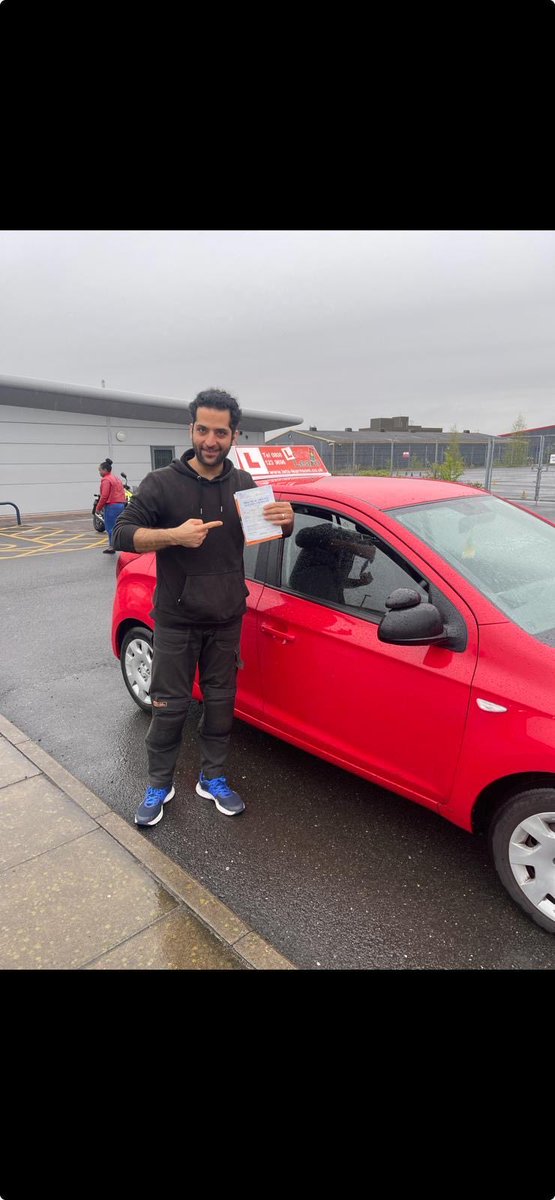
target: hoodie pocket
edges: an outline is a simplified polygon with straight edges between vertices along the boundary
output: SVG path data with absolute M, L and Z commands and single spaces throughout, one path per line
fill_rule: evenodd
M 191 575 L 187 576 L 183 590 L 177 602 L 181 616 L 186 619 L 206 623 L 222 623 L 246 611 L 246 598 L 249 593 L 243 577 L 239 571 L 222 575 Z

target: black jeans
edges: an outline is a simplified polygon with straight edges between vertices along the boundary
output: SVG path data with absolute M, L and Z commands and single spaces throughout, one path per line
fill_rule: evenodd
M 150 787 L 166 787 L 172 783 L 184 725 L 192 695 L 195 671 L 198 664 L 200 685 L 203 693 L 203 710 L 198 726 L 201 754 L 201 769 L 207 779 L 222 775 L 229 747 L 237 682 L 237 671 L 240 666 L 240 640 L 242 621 L 241 617 L 223 625 L 167 627 L 157 624 L 155 630 L 150 692 L 152 704 L 152 717 L 146 740 Z

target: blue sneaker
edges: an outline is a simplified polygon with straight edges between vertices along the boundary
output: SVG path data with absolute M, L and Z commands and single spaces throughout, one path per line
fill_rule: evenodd
M 223 776 L 208 780 L 201 771 L 199 780 L 196 786 L 196 793 L 200 796 L 213 800 L 218 810 L 225 815 L 237 815 L 245 809 L 245 805 L 240 796 L 230 788 L 225 777 Z
M 163 788 L 148 787 L 146 791 L 144 800 L 137 810 L 134 819 L 135 823 L 142 826 L 152 826 L 159 822 L 163 817 L 163 805 L 173 798 L 175 790 L 171 784 L 169 787 Z

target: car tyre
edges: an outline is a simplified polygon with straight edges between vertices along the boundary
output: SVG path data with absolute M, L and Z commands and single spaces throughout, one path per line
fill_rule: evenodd
M 494 816 L 490 830 L 490 848 L 498 875 L 512 898 L 528 916 L 546 931 L 555 934 L 555 788 L 536 788 L 517 794 L 504 804 Z
M 126 686 L 136 704 L 145 712 L 151 713 L 151 704 L 149 692 L 153 642 L 153 631 L 142 625 L 137 625 L 127 631 L 122 641 L 120 655 L 120 665 Z

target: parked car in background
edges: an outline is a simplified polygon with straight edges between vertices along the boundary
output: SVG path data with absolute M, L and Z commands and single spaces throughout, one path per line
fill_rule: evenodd
M 296 513 L 294 536 L 245 548 L 245 567 L 250 596 L 244 621 L 236 716 L 321 758 L 428 807 L 462 828 L 487 835 L 497 873 L 515 903 L 544 930 L 555 933 L 555 525 L 474 487 L 429 479 L 327 476 L 273 481 L 275 496 L 291 501 Z M 155 556 L 120 554 L 113 611 L 112 643 L 130 694 L 137 705 L 148 712 Z

